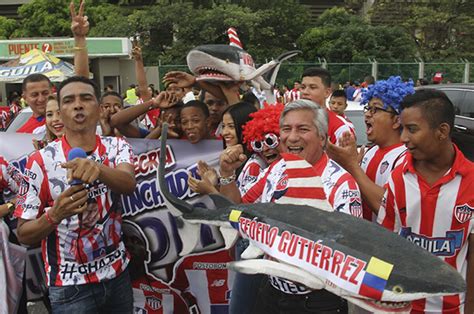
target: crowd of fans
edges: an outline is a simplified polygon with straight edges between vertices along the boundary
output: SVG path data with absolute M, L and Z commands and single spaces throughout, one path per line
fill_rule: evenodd
M 34 114 L 17 132 L 46 135 L 33 143 L 36 150 L 29 158 L 23 180 L 12 180 L 19 174 L 0 156 L 2 190 L 8 188 L 19 195 L 0 206 L 0 217 L 18 218 L 17 241 L 35 246 L 41 239 L 52 311 L 59 313 L 68 311 L 129 313 L 140 308 L 158 312 L 148 300 L 159 295 L 162 313 L 183 313 L 192 309 L 208 314 L 213 303 L 202 299 L 203 291 L 193 286 L 187 271 L 181 271 L 169 285 L 147 274 L 143 267 L 147 252 L 143 233 L 130 222 L 124 223 L 125 239 L 121 236 L 122 221 L 115 194 L 132 192 L 134 188 L 133 157 L 127 138 L 160 139 L 164 122 L 169 125 L 168 138 L 179 139 L 194 144 L 206 139 L 221 139 L 223 148 L 217 170 L 203 161 L 198 161 L 198 176 L 188 178 L 189 187 L 198 194 L 220 193 L 236 203 L 275 202 L 310 205 L 338 211 L 377 223 L 395 232 L 410 233 L 412 238 L 442 238 L 454 230 L 463 230 L 463 236 L 458 251 L 437 254 L 460 272 L 468 283 L 467 294 L 419 300 L 413 303 L 414 310 L 422 312 L 471 313 L 474 309 L 474 261 L 471 214 L 474 207 L 474 198 L 468 189 L 474 174 L 472 165 L 451 141 L 454 117 L 453 105 L 443 93 L 427 89 L 415 92 L 413 82 L 394 77 L 378 82 L 368 75 L 362 84 L 347 82 L 344 87 L 332 85 L 331 74 L 323 68 L 306 68 L 301 78 L 296 78 L 293 88 L 275 89 L 276 104 L 261 103 L 254 90 L 242 82 L 202 82 L 189 73 L 174 71 L 164 75 L 165 90 L 159 92 L 146 79 L 140 46 L 134 42 L 133 53 L 137 85 L 131 85 L 124 96 L 108 85 L 100 96 L 96 84 L 87 78 L 89 73 L 86 40 L 89 26 L 82 1 L 78 13 L 71 4 L 72 30 L 75 41 L 75 76 L 60 83 L 56 93 L 48 78 L 40 74 L 31 74 L 22 84 L 22 98 Z M 232 292 L 231 296 L 223 294 L 218 301 L 231 305 L 224 310 L 237 313 L 343 313 L 348 311 L 347 301 L 324 290 L 309 290 L 300 284 L 276 277 L 230 274 L 223 270 L 214 281 L 199 282 L 209 286 L 217 282 Z M 363 104 L 367 138 L 372 146 L 368 149 L 356 147 L 354 126 L 344 114 L 348 99 Z M 201 256 L 200 261 L 224 264 L 239 258 L 249 243 L 240 239 L 234 248 Z M 307 194 L 314 176 L 322 179 L 324 193 Z M 67 156 L 72 147 L 81 147 L 88 157 L 70 160 Z M 18 94 L 11 101 L 12 115 L 16 114 L 22 105 Z M 469 219 L 461 219 L 458 210 L 463 206 L 469 208 Z M 176 268 L 193 267 L 193 256 L 190 261 L 183 259 Z M 60 182 L 58 191 L 50 187 L 53 178 Z M 291 185 L 303 176 L 306 186 Z M 302 164 L 304 160 L 304 171 L 293 171 Z M 132 253 L 131 262 L 125 248 Z M 100 266 L 106 258 L 108 266 Z M 149 284 L 149 290 L 139 288 Z

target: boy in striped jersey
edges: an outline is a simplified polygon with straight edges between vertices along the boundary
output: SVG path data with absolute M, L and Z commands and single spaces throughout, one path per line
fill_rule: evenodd
M 467 281 L 467 293 L 444 297 L 434 297 L 413 302 L 413 313 L 474 313 L 474 243 L 472 213 L 474 209 L 474 195 L 471 188 L 474 182 L 474 166 L 451 141 L 451 135 L 454 125 L 454 107 L 446 95 L 440 91 L 427 89 L 418 91 L 413 95 L 407 96 L 402 103 L 401 123 L 403 128 L 400 140 L 409 148 L 405 161 L 391 173 L 378 215 L 378 222 L 387 228 L 399 233 L 408 240 L 434 254 L 458 270 Z
M 332 111 L 327 109 L 326 104 L 326 99 L 331 95 L 331 76 L 328 70 L 321 68 L 313 67 L 305 69 L 302 75 L 302 82 L 300 88 L 301 98 L 310 100 L 319 105 L 319 106 L 327 111 L 328 121 L 328 141 L 332 143 L 336 143 L 343 133 L 347 131 L 356 134 L 350 123 L 341 116 Z
M 364 219 L 375 221 L 383 194 L 383 187 L 387 181 L 390 173 L 403 159 L 407 149 L 400 139 L 400 132 L 401 128 L 399 117 L 401 111 L 400 104 L 405 96 L 414 93 L 413 82 L 404 83 L 400 77 L 391 76 L 386 80 L 381 80 L 370 86 L 364 91 L 361 104 L 364 105 L 364 118 L 367 128 L 366 132 L 368 141 L 375 144 L 366 151 L 361 150 L 358 158 L 353 158 L 358 155 L 355 139 L 350 133 L 345 133 L 339 140 L 340 147 L 328 144 L 328 154 L 354 176 L 360 187 L 363 199 L 363 212 Z

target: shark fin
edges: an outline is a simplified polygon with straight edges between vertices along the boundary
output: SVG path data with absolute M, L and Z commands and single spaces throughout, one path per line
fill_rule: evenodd
M 214 193 L 208 195 L 211 199 L 216 207 L 217 208 L 221 208 L 228 207 L 236 204 L 221 194 Z
M 193 207 L 184 201 L 179 199 L 169 191 L 169 187 L 166 181 L 165 176 L 166 152 L 166 143 L 167 139 L 168 123 L 163 123 L 160 149 L 159 168 L 157 174 L 157 180 L 159 184 L 160 193 L 163 197 L 165 203 L 167 207 L 174 216 L 180 216 L 184 213 L 192 212 Z
M 261 257 L 265 254 L 264 253 L 262 250 L 251 243 L 250 244 L 242 253 L 240 258 L 248 260 L 251 259 L 256 259 Z
M 224 240 L 225 248 L 225 249 L 229 249 L 230 248 L 235 244 L 237 240 L 239 235 L 238 231 L 232 228 L 226 227 L 222 226 L 224 227 L 220 227 L 219 229 Z
M 302 284 L 311 289 L 317 290 L 324 289 L 325 285 L 323 281 L 312 274 L 300 268 L 286 264 L 264 259 L 255 259 L 251 260 L 243 260 L 229 263 L 229 268 L 235 271 L 247 274 L 265 274 L 275 276 Z
M 243 79 L 249 81 L 250 81 L 260 76 L 261 76 L 272 69 L 276 66 L 277 66 L 278 62 L 274 60 L 271 60 L 271 61 L 262 65 L 252 73 Z
M 275 84 L 276 80 L 281 64 L 285 61 L 301 53 L 301 51 L 297 50 L 292 50 L 294 51 L 289 51 L 282 54 L 276 58 L 277 64 L 275 67 L 263 75 L 263 79 L 269 84 L 273 87 Z

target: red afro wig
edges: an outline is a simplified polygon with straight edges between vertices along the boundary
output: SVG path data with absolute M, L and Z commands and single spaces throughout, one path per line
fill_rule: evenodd
M 269 133 L 273 133 L 278 136 L 280 135 L 279 128 L 279 122 L 281 114 L 284 108 L 283 104 L 279 103 L 268 105 L 270 104 L 265 103 L 263 108 L 257 111 L 250 114 L 251 120 L 243 126 L 243 143 L 245 143 L 250 152 L 252 151 L 251 142 L 255 140 L 259 141 L 264 139 L 264 136 Z

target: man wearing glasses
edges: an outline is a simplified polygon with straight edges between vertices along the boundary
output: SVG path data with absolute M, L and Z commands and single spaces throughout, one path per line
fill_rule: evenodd
M 328 154 L 354 176 L 358 183 L 362 193 L 364 218 L 371 221 L 375 221 L 383 191 L 383 187 L 386 183 L 392 170 L 405 159 L 406 147 L 400 140 L 401 128 L 399 116 L 401 112 L 400 104 L 405 96 L 414 93 L 413 82 L 404 83 L 400 77 L 391 76 L 386 80 L 381 80 L 372 85 L 363 93 L 361 103 L 364 107 L 364 115 L 366 126 L 366 133 L 368 141 L 374 144 L 367 151 L 363 147 L 358 153 L 354 136 L 346 132 L 339 140 L 340 147 L 328 144 Z

